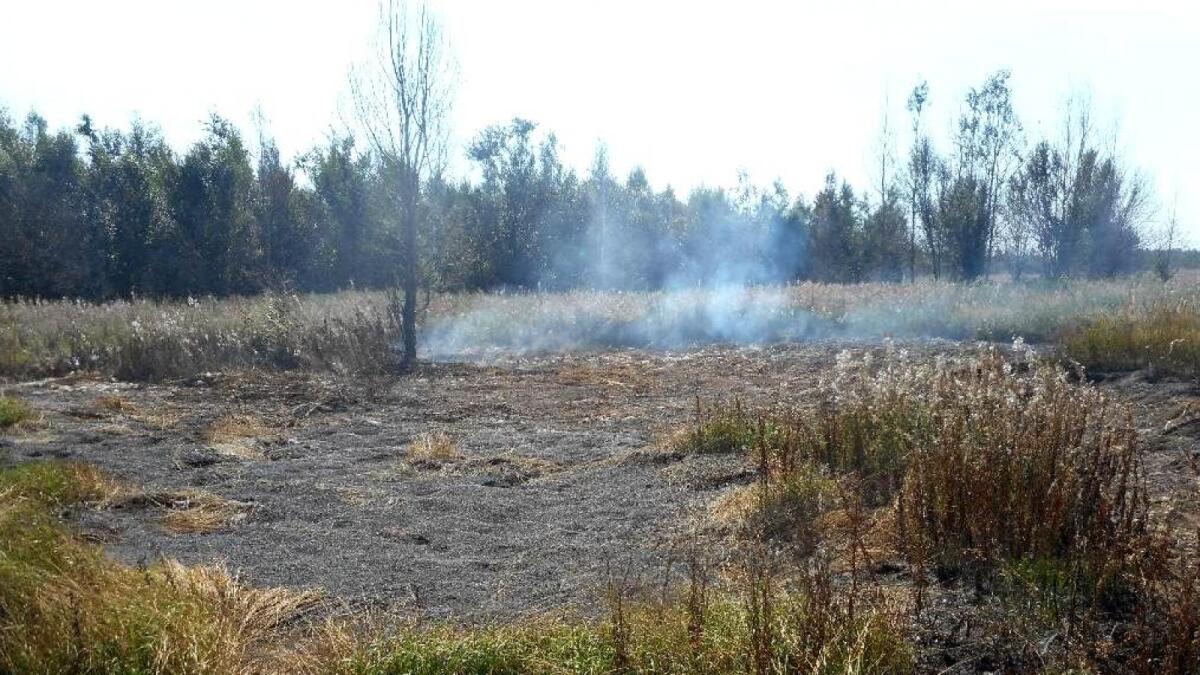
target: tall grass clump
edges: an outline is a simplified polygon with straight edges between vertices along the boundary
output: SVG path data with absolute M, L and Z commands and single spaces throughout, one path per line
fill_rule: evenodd
M 667 449 L 686 454 L 717 454 L 747 451 L 753 444 L 759 433 L 757 416 L 750 413 L 738 399 L 706 405 L 697 397 L 692 423 L 677 430 L 667 443 Z
M 1193 302 L 1158 303 L 1146 309 L 1130 307 L 1098 315 L 1064 331 L 1062 341 L 1067 354 L 1090 370 L 1099 371 L 1125 371 L 1146 368 L 1157 374 L 1196 378 L 1200 376 L 1200 306 Z
M 0 396 L 0 429 L 5 429 L 15 426 L 20 423 L 33 418 L 34 414 L 33 408 L 26 402 L 18 398 L 6 396 Z
M 939 359 L 936 363 L 913 363 L 894 349 L 877 365 L 870 356 L 857 360 L 843 353 L 815 408 L 777 416 L 775 424 L 786 430 L 757 445 L 768 480 L 781 482 L 798 473 L 806 476 L 814 463 L 837 475 L 852 474 L 867 506 L 895 506 L 898 539 L 911 552 L 922 551 L 940 566 L 955 567 L 968 560 L 1087 559 L 1099 566 L 1129 553 L 1146 529 L 1147 503 L 1138 437 L 1129 413 L 1064 369 L 1020 349 L 1012 359 L 992 347 L 968 360 Z
M 100 549 L 79 540 L 54 515 L 77 502 L 96 502 L 111 498 L 120 487 L 95 470 L 81 465 L 44 463 L 0 469 L 0 673 L 247 673 L 270 654 L 284 624 L 317 599 L 313 593 L 247 589 L 219 567 L 185 567 L 165 560 L 140 571 L 108 560 Z
M 972 357 L 912 363 L 903 352 L 891 348 L 881 361 L 843 354 L 813 407 L 762 414 L 777 431 L 757 438 L 750 451 L 758 458 L 760 483 L 747 520 L 769 539 L 795 544 L 796 521 L 815 522 L 841 509 L 846 520 L 856 504 L 868 509 L 868 531 L 887 540 L 890 552 L 904 561 L 912 580 L 916 610 L 921 611 L 932 576 L 941 583 L 968 580 L 979 590 L 1024 598 L 1016 604 L 1048 623 L 1045 631 L 1061 639 L 1055 651 L 1068 663 L 1085 663 L 1102 671 L 1180 663 L 1176 672 L 1194 672 L 1200 665 L 1200 604 L 1195 587 L 1200 571 L 1195 552 L 1152 525 L 1139 437 L 1129 411 L 1056 362 L 1042 359 L 1018 342 L 1011 354 L 991 347 Z M 811 555 L 820 528 L 807 527 L 799 551 Z

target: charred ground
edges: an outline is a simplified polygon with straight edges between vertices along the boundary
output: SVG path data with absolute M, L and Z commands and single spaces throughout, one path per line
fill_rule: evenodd
M 741 455 L 689 456 L 660 452 L 664 437 L 694 417 L 696 402 L 738 399 L 752 407 L 798 402 L 829 373 L 844 344 L 825 343 L 754 348 L 715 347 L 672 353 L 629 350 L 513 359 L 484 364 L 429 364 L 402 380 L 352 381 L 307 374 L 206 374 L 165 385 L 134 385 L 78 376 L 27 383 L 10 388 L 42 415 L 40 421 L 2 439 L 6 463 L 63 457 L 95 465 L 143 495 L 101 510 L 82 510 L 74 517 L 84 532 L 125 562 L 138 563 L 168 556 L 189 564 L 224 561 L 253 586 L 320 587 L 352 604 L 457 620 L 516 617 L 568 607 L 594 609 L 606 579 L 632 575 L 651 582 L 666 576 L 674 542 L 724 490 L 754 481 L 753 462 Z M 1192 532 L 1200 523 L 1196 469 L 1200 447 L 1200 391 L 1193 383 L 1138 372 L 1094 376 L 1112 397 L 1131 405 L 1146 448 L 1152 512 L 1173 527 Z M 955 343 L 922 342 L 905 346 L 925 358 L 966 349 Z M 447 446 L 442 451 L 423 451 L 433 437 Z

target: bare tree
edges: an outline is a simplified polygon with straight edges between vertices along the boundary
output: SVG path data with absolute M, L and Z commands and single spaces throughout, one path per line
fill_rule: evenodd
M 1155 271 L 1163 282 L 1169 281 L 1173 276 L 1172 259 L 1174 246 L 1178 231 L 1177 214 L 1177 194 L 1168 218 L 1162 230 L 1154 264 Z
M 401 368 L 408 368 L 416 360 L 416 306 L 421 264 L 418 242 L 421 191 L 431 177 L 439 175 L 445 163 L 453 70 L 447 55 L 440 24 L 424 4 L 412 8 L 406 0 L 386 0 L 380 4 L 376 59 L 353 69 L 350 77 L 353 102 L 358 124 L 367 139 L 385 178 L 394 185 L 393 205 L 398 219 L 402 269 L 403 304 L 401 314 L 403 349 Z

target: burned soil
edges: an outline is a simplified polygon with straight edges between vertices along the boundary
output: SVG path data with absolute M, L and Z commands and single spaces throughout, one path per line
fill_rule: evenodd
M 317 587 L 354 605 L 468 620 L 509 617 L 566 607 L 591 608 L 613 575 L 652 578 L 667 574 L 675 540 L 722 491 L 753 481 L 753 467 L 739 456 L 681 456 L 662 451 L 663 438 L 693 418 L 696 402 L 738 398 L 751 408 L 805 400 L 847 345 L 829 343 L 751 348 L 714 347 L 673 353 L 627 350 L 503 360 L 487 364 L 429 364 L 400 379 L 353 382 L 297 373 L 203 374 L 167 385 L 137 385 L 77 376 L 9 386 L 42 414 L 39 424 L 0 439 L 0 462 L 56 457 L 96 464 L 138 493 L 107 508 L 72 514 L 81 530 L 122 560 L 136 564 L 164 556 L 190 563 L 224 561 L 251 585 Z M 1148 446 L 1147 471 L 1155 513 L 1176 528 L 1193 529 L 1200 525 L 1196 468 L 1200 449 L 1200 391 L 1189 382 L 1156 381 L 1144 372 L 1104 377 L 1100 386 L 1130 405 Z M 923 356 L 966 349 L 954 343 L 928 342 L 906 346 Z

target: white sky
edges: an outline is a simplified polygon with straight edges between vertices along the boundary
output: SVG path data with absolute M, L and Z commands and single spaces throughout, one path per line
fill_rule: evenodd
M 1011 67 L 1015 101 L 1028 133 L 1057 128 L 1063 102 L 1071 93 L 1090 95 L 1098 120 L 1118 130 L 1120 147 L 1155 183 L 1164 215 L 1174 201 L 1189 244 L 1200 245 L 1200 13 L 1190 2 L 864 1 L 788 2 L 436 0 L 460 73 L 453 123 L 460 144 L 486 125 L 523 115 L 558 133 L 567 161 L 584 173 L 599 139 L 608 143 L 613 169 L 621 175 L 640 163 L 658 188 L 671 183 L 681 195 L 697 184 L 732 185 L 739 167 L 761 184 L 780 177 L 793 195 L 815 193 L 830 168 L 865 189 L 886 100 L 894 126 L 907 129 L 904 99 L 918 78 L 928 79 L 933 94 L 929 122 L 935 132 L 947 133 L 965 91 L 998 67 Z M 364 58 L 376 15 L 375 0 L 312 1 L 6 0 L 0 16 L 0 104 L 19 117 L 34 107 L 55 126 L 72 124 L 86 111 L 101 124 L 124 127 L 134 115 L 159 125 L 179 149 L 202 134 L 201 121 L 212 111 L 230 117 L 249 132 L 251 111 L 261 109 L 286 156 L 298 154 L 321 140 L 342 117 L 349 64 Z

